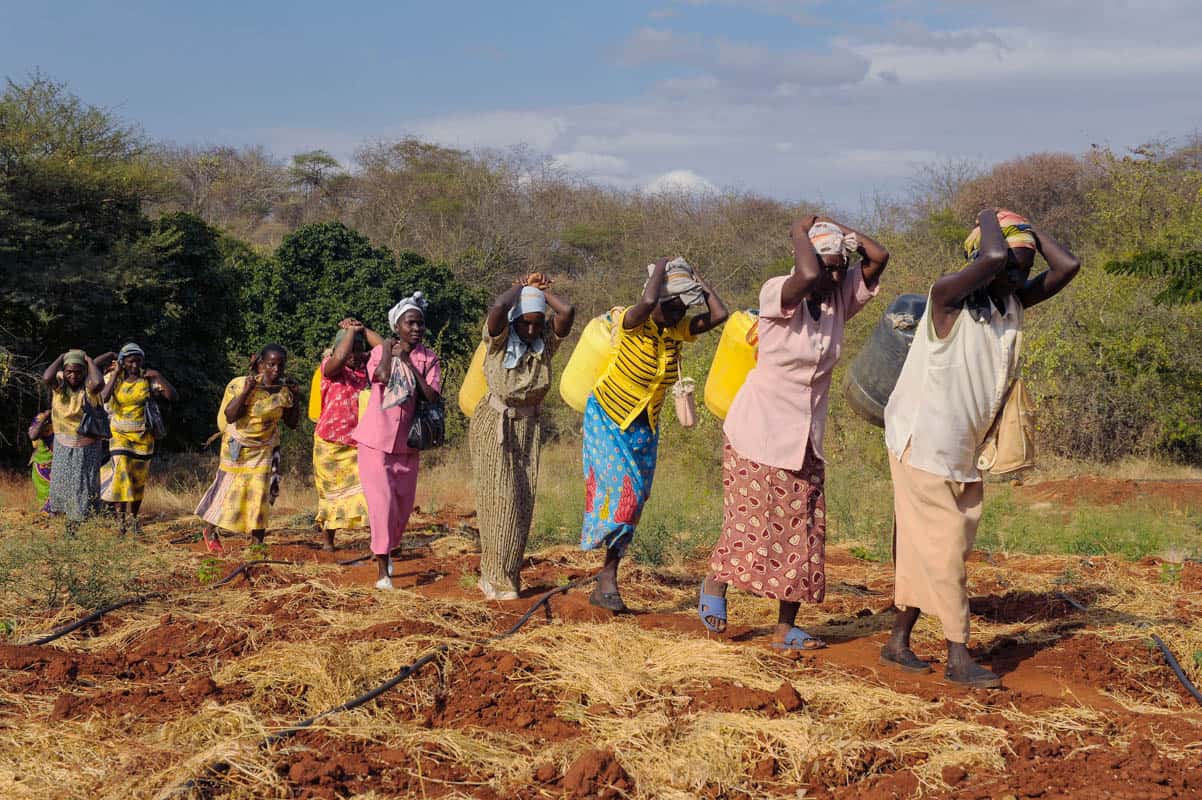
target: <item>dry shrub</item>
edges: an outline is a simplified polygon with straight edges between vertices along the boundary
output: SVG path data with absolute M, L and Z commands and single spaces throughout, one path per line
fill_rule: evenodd
M 1079 156 L 1065 153 L 1036 153 L 998 164 L 985 174 L 967 181 L 955 192 L 952 208 L 957 216 L 966 222 L 973 220 L 981 209 L 991 207 L 1005 208 L 1024 215 L 1069 245 L 1079 242 L 1090 211 L 1087 193 L 1096 176 Z

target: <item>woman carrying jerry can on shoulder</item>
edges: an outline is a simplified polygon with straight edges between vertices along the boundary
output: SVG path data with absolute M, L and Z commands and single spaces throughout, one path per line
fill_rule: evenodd
M 667 390 L 678 381 L 683 344 L 725 322 L 729 312 L 718 296 L 683 258 L 661 258 L 647 268 L 649 273 L 642 296 L 613 322 L 618 338 L 613 357 L 586 403 L 583 431 L 583 468 L 586 492 L 581 548 L 588 551 L 604 544 L 607 556 L 590 599 L 591 604 L 616 612 L 626 611 L 617 583 L 618 564 L 629 545 L 650 492 L 656 466 L 660 415 Z M 689 307 L 705 306 L 705 312 L 690 318 L 685 315 Z
M 726 593 L 729 585 L 779 602 L 778 622 L 771 646 L 788 651 L 820 649 L 826 645 L 794 624 L 801 603 L 822 603 L 825 592 L 825 459 L 822 445 L 833 371 L 840 357 L 845 324 L 875 296 L 890 253 L 869 236 L 829 219 L 813 215 L 794 223 L 790 232 L 795 263 L 790 273 L 769 279 L 759 292 L 758 359 L 735 397 L 724 423 L 723 479 L 724 507 L 722 532 L 709 561 L 711 572 L 700 587 L 699 618 L 710 631 L 723 632 L 727 619 Z M 850 264 L 857 255 L 862 263 Z

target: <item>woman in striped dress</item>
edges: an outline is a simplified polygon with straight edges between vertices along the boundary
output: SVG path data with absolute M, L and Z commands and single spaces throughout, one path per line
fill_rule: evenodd
M 584 420 L 583 464 L 586 492 L 581 548 L 588 550 L 604 545 L 607 556 L 590 599 L 591 604 L 616 612 L 626 611 L 617 583 L 617 567 L 632 538 L 651 489 L 657 458 L 660 415 L 667 390 L 678 380 L 683 343 L 720 325 L 729 316 L 723 302 L 683 258 L 661 259 L 650 266 L 642 297 L 615 320 L 618 337 L 616 354 L 587 401 Z M 686 319 L 688 307 L 705 305 L 705 312 Z
M 520 571 L 533 513 L 541 448 L 541 404 L 552 383 L 552 360 L 560 342 L 571 330 L 575 308 L 549 290 L 549 283 L 541 273 L 532 273 L 523 284 L 511 288 L 496 299 L 488 313 L 483 334 L 486 347 L 484 369 L 488 390 L 475 409 L 470 426 L 470 440 L 481 547 L 479 588 L 488 599 L 509 600 L 519 597 Z M 547 320 L 547 307 L 556 313 L 553 320 Z

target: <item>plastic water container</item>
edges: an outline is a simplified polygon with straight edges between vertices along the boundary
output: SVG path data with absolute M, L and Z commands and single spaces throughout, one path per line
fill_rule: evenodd
M 479 403 L 487 391 L 487 384 L 483 369 L 487 346 L 484 342 L 481 342 L 476 349 L 459 390 L 458 397 L 459 408 L 466 417 L 471 418 Z
M 311 421 L 315 423 L 319 420 L 322 407 L 321 384 L 322 377 L 320 363 L 313 373 L 311 381 L 308 403 L 308 416 Z
M 565 402 L 578 412 L 583 413 L 593 389 L 608 367 L 614 353 L 616 344 L 613 334 L 613 325 L 624 309 L 616 307 L 605 314 L 593 318 L 585 327 L 561 375 L 560 384 L 560 393 Z
M 310 420 L 315 423 L 319 421 L 322 407 L 321 380 L 322 382 L 321 366 L 319 365 L 315 370 L 311 380 L 307 412 Z M 366 411 L 370 396 L 370 385 L 359 393 L 358 400 L 358 416 L 360 420 Z
M 705 384 L 704 401 L 710 412 L 720 419 L 725 419 L 737 392 L 756 363 L 757 353 L 758 309 L 734 311 L 726 322 Z
M 884 427 L 884 409 L 895 386 L 926 307 L 926 297 L 918 294 L 902 294 L 889 305 L 866 345 L 857 355 L 850 368 L 844 391 L 845 397 L 855 412 L 874 425 Z

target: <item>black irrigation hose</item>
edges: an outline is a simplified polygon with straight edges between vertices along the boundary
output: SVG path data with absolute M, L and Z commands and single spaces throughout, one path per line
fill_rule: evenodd
M 1151 639 L 1160 651 L 1177 678 L 1182 685 L 1201 706 L 1202 704 L 1202 694 L 1185 673 L 1176 658 L 1159 636 L 1151 633 Z M 1066 594 L 1057 592 L 1056 596 L 1068 603 L 1078 610 L 1084 612 L 1088 610 L 1085 606 Z
M 260 741 L 259 746 L 264 747 L 271 745 L 302 731 L 324 718 L 359 707 L 375 699 L 416 674 L 423 668 L 449 649 L 449 645 L 443 644 L 401 669 L 396 675 L 366 692 L 339 705 L 268 735 Z M 595 580 L 598 575 L 590 574 L 573 580 L 564 585 L 548 591 L 539 596 L 535 602 L 509 630 L 493 636 L 473 641 L 474 645 L 482 645 L 501 640 L 517 633 L 535 613 L 553 597 Z M 214 777 L 228 770 L 228 764 L 219 762 L 205 767 L 202 776 L 182 783 L 169 792 L 167 796 L 175 796 L 195 788 L 208 777 Z
M 38 639 L 24 643 L 22 646 L 35 646 L 47 644 L 102 618 L 109 613 L 129 606 L 141 604 L 154 599 L 159 599 L 169 596 L 171 592 L 159 591 L 130 597 L 100 609 L 82 618 L 54 630 L 50 633 Z M 244 563 L 235 569 L 225 577 L 207 588 L 212 589 L 228 583 L 241 574 L 247 573 L 249 568 L 256 565 L 271 564 L 299 566 L 296 562 L 266 559 L 262 559 Z
M 1163 655 L 1179 681 L 1200 705 L 1202 703 L 1202 692 L 1199 691 L 1184 672 L 1177 660 L 1159 636 L 1152 634 L 1152 639 Z
M 128 598 L 98 610 L 80 619 L 56 629 L 50 633 L 36 640 L 28 642 L 22 646 L 35 646 L 47 644 L 93 622 L 98 620 L 110 612 L 129 606 L 135 605 L 166 596 L 168 592 L 155 592 Z

